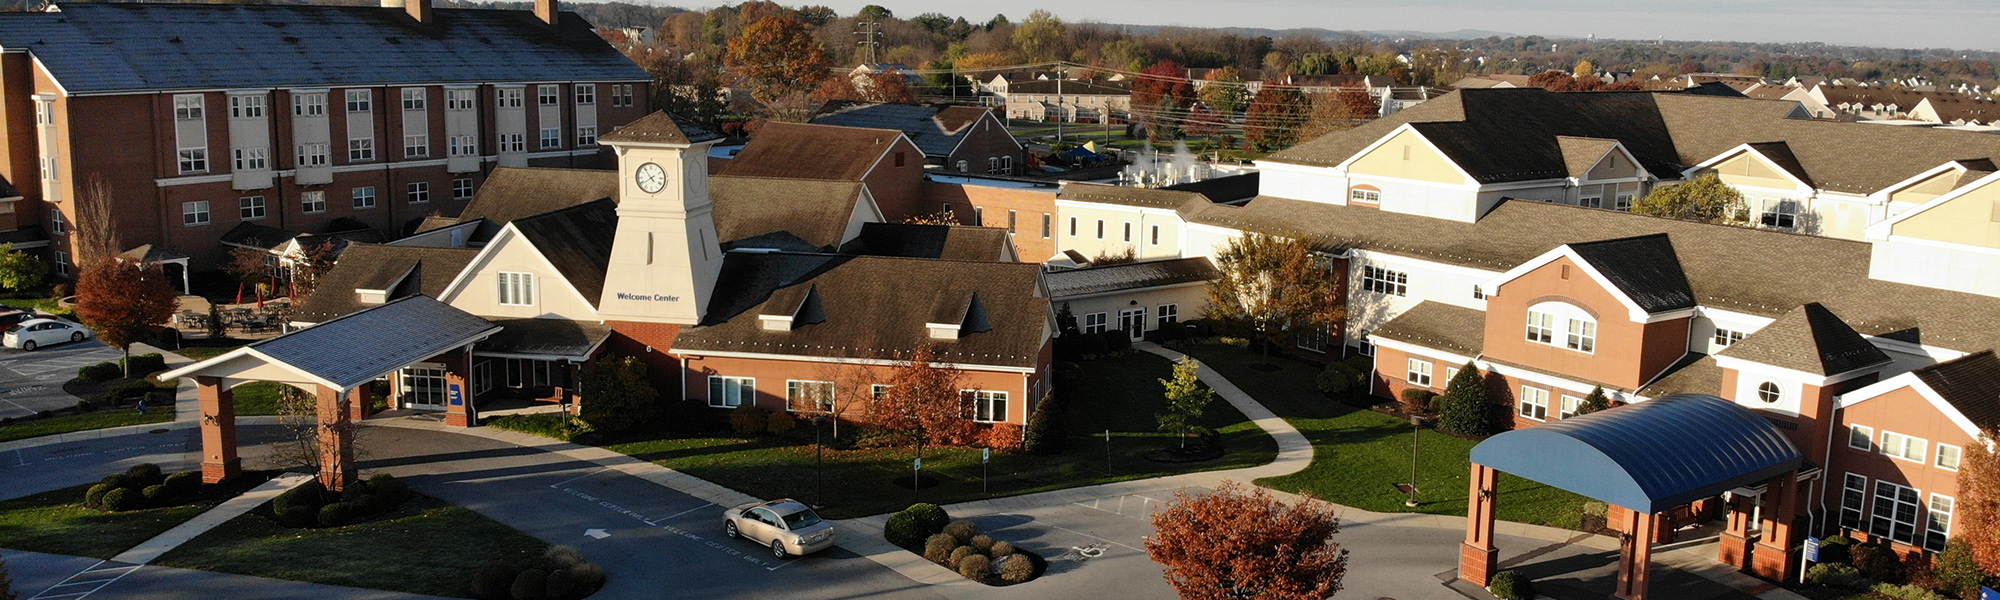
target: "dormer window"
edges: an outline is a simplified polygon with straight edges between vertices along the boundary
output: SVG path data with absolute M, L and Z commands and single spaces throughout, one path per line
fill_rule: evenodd
M 501 272 L 497 274 L 498 294 L 498 301 L 501 306 L 533 306 L 535 301 L 534 294 L 534 275 L 530 273 L 508 272 Z
M 1596 319 L 1580 308 L 1564 302 L 1544 302 L 1530 307 L 1527 315 L 1526 339 L 1531 342 L 1561 347 L 1584 353 L 1594 353 L 1597 329 Z M 1562 333 L 1558 343 L 1558 332 Z

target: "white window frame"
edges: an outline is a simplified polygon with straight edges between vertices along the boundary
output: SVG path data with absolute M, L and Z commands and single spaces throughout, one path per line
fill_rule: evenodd
M 1096 219 L 1096 239 L 1101 240 L 1105 239 L 1105 219 Z
M 370 90 L 362 89 L 353 89 L 344 91 L 346 113 L 372 113 L 372 94 Z
M 1923 464 L 1927 464 L 1927 454 L 1929 443 L 1926 439 L 1893 432 L 1885 429 L 1881 431 L 1878 445 L 1881 453 L 1897 459 Z M 1892 435 L 1896 441 L 1892 441 Z
M 1375 204 L 1380 204 L 1380 198 L 1381 192 L 1377 190 L 1350 189 L 1349 202 L 1355 202 Z
M 50 215 L 50 230 L 53 235 L 66 235 L 69 231 L 68 222 L 64 214 L 57 208 L 51 206 Z
M 578 126 L 576 129 L 576 146 L 580 148 L 596 147 L 596 143 L 598 127 L 594 126 Z
M 68 252 L 60 250 L 53 251 L 55 271 L 58 275 L 66 275 L 70 273 L 71 264 Z
M 429 139 L 427 134 L 412 134 L 403 136 L 405 137 L 403 154 L 405 158 L 428 157 Z
M 1613 210 L 1624 211 L 1629 212 L 1636 197 L 1636 194 L 1622 192 L 1615 195 Z
M 327 98 L 325 93 L 301 93 L 292 95 L 294 115 L 302 117 L 322 117 L 326 115 L 326 108 Z
M 1432 387 L 1434 366 L 1432 362 L 1415 358 L 1408 358 L 1407 366 L 1406 382 L 1411 385 L 1427 388 Z
M 1593 355 L 1596 336 L 1597 323 L 1593 320 L 1572 315 L 1568 322 L 1565 338 L 1565 348 Z
M 496 88 L 496 108 L 523 108 L 524 89 L 516 87 L 514 88 Z
M 477 156 L 478 152 L 477 145 L 476 136 L 472 135 L 459 135 L 451 137 L 450 141 L 449 156 L 454 157 L 468 157 Z
M 575 98 L 574 103 L 579 106 L 587 106 L 596 104 L 596 84 L 574 84 L 574 94 Z
M 555 106 L 559 104 L 560 92 L 560 86 L 552 84 L 542 84 L 538 86 L 538 106 Z
M 1178 323 L 1178 304 L 1170 303 L 1168 304 L 1162 304 L 1157 306 L 1156 316 L 1157 322 L 1156 328 L 1163 328 L 1170 324 Z
M 1591 208 L 1603 208 L 1603 198 L 1600 194 L 1599 196 L 1585 196 L 1579 197 L 1578 204 L 1579 206 Z
M 1149 231 L 1150 237 L 1150 245 L 1158 247 L 1161 243 L 1161 226 L 1157 224 L 1152 224 Z
M 1547 419 L 1550 391 L 1530 386 L 1523 386 L 1518 403 L 1518 414 L 1522 417 L 1537 421 L 1546 421 Z
M 452 198 L 455 200 L 470 200 L 474 195 L 473 179 L 469 178 L 456 178 L 452 180 Z
M 786 401 L 784 410 L 788 412 L 829 413 L 833 411 L 836 398 L 836 383 L 829 381 L 799 380 L 787 379 L 786 384 Z M 802 394 L 809 385 L 816 388 L 824 388 L 823 396 L 818 399 L 817 407 L 805 408 L 794 407 L 799 404 Z
M 373 209 L 376 205 L 377 199 L 376 189 L 372 186 L 360 186 L 352 188 L 350 196 L 353 208 L 359 210 Z
M 406 202 L 412 204 L 423 204 L 429 202 L 429 195 L 430 191 L 428 182 L 411 182 L 406 185 Z
M 707 402 L 710 407 L 729 408 L 745 405 L 746 398 L 749 405 L 755 405 L 756 378 L 712 375 L 709 378 L 709 392 Z
M 370 138 L 353 138 L 348 140 L 349 162 L 373 161 L 375 157 L 374 139 Z
M 561 147 L 561 132 L 560 128 L 542 128 L 539 133 L 539 145 L 540 149 L 555 149 Z
M 423 111 L 427 110 L 427 94 L 425 89 L 421 88 L 403 88 L 401 91 L 402 109 L 405 111 Z
M 1950 526 L 1955 512 L 1955 498 L 1931 492 L 1926 508 L 1927 525 L 1923 547 L 1932 552 L 1941 552 L 1945 550 L 1949 537 Z M 1940 500 L 1943 505 L 1940 510 Z
M 1741 342 L 1745 335 L 1743 332 L 1716 327 L 1712 339 L 1712 344 L 1717 348 L 1726 348 L 1736 343 Z
M 1101 333 L 1108 329 L 1108 313 L 1104 312 L 1086 313 L 1084 319 L 1083 332 L 1092 334 Z
M 1868 532 L 1871 538 L 1878 537 L 1910 545 L 1917 543 L 1919 521 L 1929 508 L 1922 503 L 1921 494 L 1917 489 L 1878 479 L 1875 483 L 1875 488 L 1871 506 Z M 1907 509 L 1907 521 L 1898 514 Z M 1901 530 L 1908 530 L 1903 535 L 1897 535 Z
M 502 306 L 536 306 L 536 299 L 535 291 L 536 283 L 534 274 L 525 272 L 497 272 L 496 277 L 496 285 L 497 303 Z
M 324 190 L 312 190 L 310 191 L 301 191 L 300 196 L 303 214 L 324 214 L 327 210 L 327 204 Z
M 267 217 L 267 207 L 265 198 L 261 196 L 247 196 L 239 198 L 239 214 L 240 220 L 260 220 Z
M 446 89 L 445 94 L 447 111 L 470 111 L 475 109 L 477 97 L 476 90 L 468 89 Z
M 1401 297 L 1407 296 L 1408 288 L 1408 272 L 1396 271 L 1371 265 L 1362 265 L 1362 290 L 1373 293 Z
M 1760 383 L 1752 390 L 1757 399 L 1769 405 L 1776 405 L 1781 403 L 1786 399 L 1785 386 L 1777 381 L 1767 380 Z
M 973 421 L 980 423 L 1003 423 L 1008 421 L 1008 393 L 1004 391 L 984 390 L 969 390 L 962 390 L 962 394 L 972 403 L 970 414 Z
M 1963 449 L 1955 445 L 1938 443 L 1933 465 L 1941 469 L 1956 472 L 1962 466 L 1963 454 Z M 1946 465 L 1947 448 L 1951 456 L 1950 465 Z
M 208 163 L 205 147 L 194 147 L 192 148 L 179 148 L 177 156 L 179 170 L 181 174 L 208 172 Z
M 1546 312 L 1530 309 L 1527 313 L 1526 331 L 1525 338 L 1531 342 L 1546 345 L 1555 345 L 1555 315 Z
M 503 152 L 521 153 L 526 151 L 524 132 L 514 132 L 512 133 L 504 133 L 499 135 L 500 145 L 499 151 Z
M 198 94 L 176 95 L 173 99 L 175 120 L 180 121 L 205 120 L 205 110 L 204 97 Z
M 1865 476 L 1853 473 L 1845 473 L 1843 480 L 1843 493 L 1841 497 L 1839 520 L 1840 527 L 1856 531 L 1865 530 L 1868 524 L 1866 506 L 1871 496 L 1868 492 L 1870 479 Z
M 303 167 L 323 167 L 328 165 L 328 144 L 321 142 L 299 144 L 295 147 L 296 159 L 296 166 Z
M 270 169 L 268 148 L 235 148 L 233 152 L 233 169 L 239 171 L 257 171 Z
M 209 209 L 209 202 L 205 200 L 182 202 L 183 212 L 183 226 L 192 227 L 209 225 L 212 221 L 212 216 Z
M 1801 206 L 1799 201 L 1784 199 L 1764 199 L 1760 204 L 1760 210 L 1758 223 L 1764 227 L 1783 230 L 1793 230 L 1797 228 L 1797 221 Z
M 1576 416 L 1584 399 L 1580 397 L 1565 393 L 1562 393 L 1560 399 L 1559 419 L 1568 419 Z
M 263 96 L 245 95 L 230 95 L 228 99 L 231 119 L 259 119 L 264 117 L 265 104 Z
M 1850 425 L 1847 443 L 1849 448 L 1871 452 L 1875 450 L 1874 441 L 1875 431 L 1872 427 L 1860 425 Z M 1857 441 L 1861 445 L 1856 445 Z

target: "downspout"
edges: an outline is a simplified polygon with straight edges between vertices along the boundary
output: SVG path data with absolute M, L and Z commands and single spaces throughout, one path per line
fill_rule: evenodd
M 1818 487 L 1818 497 L 1813 509 L 1809 511 L 1809 523 L 1813 533 L 1821 532 L 1819 520 L 1826 510 L 1825 506 L 1827 486 L 1833 473 L 1831 468 L 1830 459 L 1835 428 L 1832 423 L 1837 423 L 1838 419 L 1834 418 L 1842 409 L 1838 407 L 1836 400 L 1836 405 L 1829 416 L 1824 456 L 1821 464 L 1821 475 Z

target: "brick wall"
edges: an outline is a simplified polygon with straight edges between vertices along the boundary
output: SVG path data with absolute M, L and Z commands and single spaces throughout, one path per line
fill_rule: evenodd
M 1051 190 L 1021 189 L 971 185 L 924 182 L 923 187 L 923 211 L 931 213 L 940 212 L 948 203 L 962 224 L 1004 228 L 1008 226 L 1007 216 L 1009 210 L 1015 211 L 1016 225 L 1012 240 L 1016 254 L 1022 262 L 1042 262 L 1055 254 L 1055 192 Z M 973 206 L 983 210 L 984 222 L 977 222 Z M 1044 235 L 1044 216 L 1049 220 L 1048 235 Z

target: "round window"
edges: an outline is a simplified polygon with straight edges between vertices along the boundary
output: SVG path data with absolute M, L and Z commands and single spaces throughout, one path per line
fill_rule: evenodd
M 1763 382 L 1758 388 L 1757 392 L 1760 399 L 1764 402 L 1770 404 L 1777 404 L 1782 398 L 1782 391 L 1779 385 L 1775 382 Z

